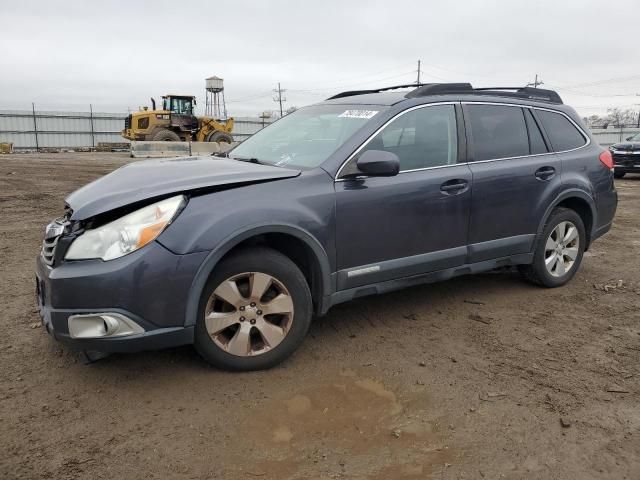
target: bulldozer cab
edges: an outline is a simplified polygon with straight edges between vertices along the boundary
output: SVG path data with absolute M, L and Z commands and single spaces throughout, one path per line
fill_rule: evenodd
M 176 127 L 183 131 L 195 132 L 198 128 L 198 121 L 193 112 L 195 104 L 195 97 L 191 96 L 186 96 L 168 95 L 163 97 L 163 110 L 171 112 L 169 114 L 170 126 Z

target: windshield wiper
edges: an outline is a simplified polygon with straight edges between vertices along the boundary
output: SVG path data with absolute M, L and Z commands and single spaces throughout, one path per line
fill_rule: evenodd
M 257 158 L 253 157 L 247 158 L 249 157 L 243 157 L 236 156 L 232 157 L 228 157 L 235 160 L 257 164 L 263 164 Z

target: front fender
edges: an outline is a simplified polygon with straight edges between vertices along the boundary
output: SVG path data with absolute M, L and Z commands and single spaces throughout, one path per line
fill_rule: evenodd
M 208 253 L 192 282 L 186 316 L 188 324 L 195 322 L 199 298 L 203 288 L 212 271 L 223 256 L 240 243 L 252 237 L 267 233 L 287 234 L 304 243 L 315 259 L 319 276 L 317 285 L 323 298 L 333 292 L 331 274 L 335 269 L 335 193 L 332 179 L 322 169 L 307 171 L 296 177 L 234 187 L 191 198 L 184 210 L 160 236 L 157 241 L 174 253 L 183 254 L 201 251 Z
M 197 318 L 200 296 L 211 273 L 220 260 L 231 250 L 245 240 L 264 233 L 284 233 L 295 237 L 304 242 L 313 252 L 320 270 L 322 283 L 322 297 L 330 294 L 334 290 L 331 285 L 330 265 L 327 253 L 319 242 L 308 232 L 296 226 L 281 224 L 277 225 L 271 224 L 249 226 L 231 235 L 217 247 L 209 253 L 198 269 L 190 287 L 185 316 L 185 326 L 195 325 Z

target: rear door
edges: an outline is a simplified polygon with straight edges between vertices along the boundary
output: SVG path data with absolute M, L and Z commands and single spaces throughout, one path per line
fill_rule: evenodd
M 554 198 L 560 192 L 562 167 L 560 158 L 553 154 L 543 135 L 535 115 L 529 108 L 516 105 L 480 103 L 468 103 L 463 106 L 468 139 L 469 163 L 473 177 L 473 186 L 469 238 L 469 263 L 473 263 L 513 255 L 531 252 L 536 232 L 550 198 Z
M 465 260 L 471 195 L 471 175 L 468 165 L 459 163 L 464 144 L 458 130 L 462 123 L 460 107 L 453 104 L 422 105 L 402 113 L 369 139 L 357 153 L 341 170 L 336 181 L 336 245 L 338 264 L 338 290 L 345 289 L 448 268 L 464 264 Z M 395 153 L 400 159 L 400 173 L 393 177 L 369 177 L 345 178 L 361 154 L 368 150 L 382 150 Z

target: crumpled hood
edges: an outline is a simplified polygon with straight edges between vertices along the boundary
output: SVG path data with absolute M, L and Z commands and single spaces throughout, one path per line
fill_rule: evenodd
M 614 149 L 624 151 L 640 151 L 640 142 L 630 141 L 624 141 L 626 142 L 622 142 L 611 145 Z
M 300 170 L 295 170 L 251 163 L 229 159 L 209 156 L 146 160 L 130 163 L 86 185 L 68 196 L 65 201 L 73 211 L 72 220 L 82 220 L 130 204 L 175 193 L 181 193 L 199 189 L 226 185 L 241 184 L 294 177 L 300 174 Z

